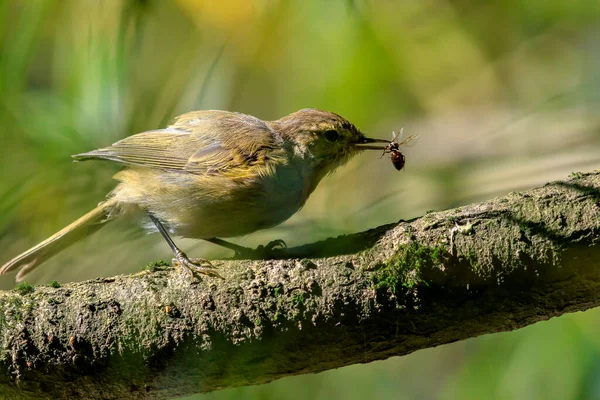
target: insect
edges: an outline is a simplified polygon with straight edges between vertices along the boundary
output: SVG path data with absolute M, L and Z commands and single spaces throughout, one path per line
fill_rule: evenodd
M 418 138 L 418 135 L 412 135 L 403 140 L 399 142 L 397 140 L 402 137 L 403 131 L 403 127 L 399 133 L 393 132 L 393 137 L 391 142 L 387 145 L 382 154 L 380 158 L 389 152 L 392 163 L 397 170 L 402 170 L 405 164 L 405 156 L 399 150 L 400 146 L 405 146 L 414 140 Z

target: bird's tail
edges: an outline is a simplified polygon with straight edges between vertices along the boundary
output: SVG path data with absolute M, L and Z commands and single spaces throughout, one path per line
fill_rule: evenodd
M 2 275 L 19 268 L 20 270 L 16 277 L 16 281 L 21 281 L 28 274 L 37 267 L 64 249 L 94 232 L 102 227 L 110 218 L 111 212 L 117 203 L 114 199 L 110 199 L 101 203 L 94 209 L 50 237 L 16 257 L 5 264 L 0 268 L 0 275 Z

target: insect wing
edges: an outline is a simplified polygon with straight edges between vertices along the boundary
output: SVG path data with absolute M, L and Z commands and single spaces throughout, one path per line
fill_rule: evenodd
M 405 139 L 398 143 L 399 146 L 411 146 L 415 144 L 417 139 L 419 138 L 419 137 L 418 133 L 417 135 L 411 135 L 409 136 Z

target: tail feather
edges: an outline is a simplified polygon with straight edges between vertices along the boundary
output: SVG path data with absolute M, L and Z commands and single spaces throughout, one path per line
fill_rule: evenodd
M 15 280 L 21 281 L 25 276 L 44 262 L 71 245 L 89 235 L 102 227 L 104 222 L 110 217 L 110 213 L 117 202 L 113 199 L 109 199 L 99 205 L 94 209 L 50 237 L 28 250 L 3 265 L 0 269 L 0 276 L 9 272 L 21 268 Z

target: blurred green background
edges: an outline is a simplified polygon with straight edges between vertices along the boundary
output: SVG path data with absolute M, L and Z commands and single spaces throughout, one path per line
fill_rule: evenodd
M 233 241 L 251 247 L 281 237 L 291 246 L 418 216 L 431 209 L 440 210 L 520 190 L 600 166 L 600 8 L 597 1 L 515 0 L 483 2 L 471 0 L 365 1 L 108 0 L 0 0 L 0 132 L 2 155 L 0 166 L 0 250 L 3 262 L 45 238 L 99 203 L 115 184 L 110 178 L 120 166 L 101 162 L 71 163 L 70 155 L 105 146 L 131 134 L 165 126 L 176 115 L 196 109 L 225 109 L 248 113 L 263 119 L 275 119 L 304 107 L 317 107 L 339 113 L 373 136 L 388 137 L 393 129 L 421 135 L 415 146 L 406 149 L 406 171 L 396 172 L 388 161 L 371 153 L 360 156 L 321 184 L 304 209 L 283 225 Z M 600 399 L 600 313 L 599 309 L 542 322 L 516 332 L 490 335 L 379 362 L 285 379 L 266 385 L 216 392 L 193 399 L 362 399 L 366 398 L 423 399 Z M 31 275 L 30 283 L 65 282 L 137 271 L 149 261 L 171 257 L 167 246 L 158 235 L 146 235 L 130 221 L 114 223 L 60 255 Z M 183 240 L 182 247 L 192 256 L 221 257 L 229 253 L 209 244 Z M 0 288 L 13 288 L 13 276 L 0 279 Z

